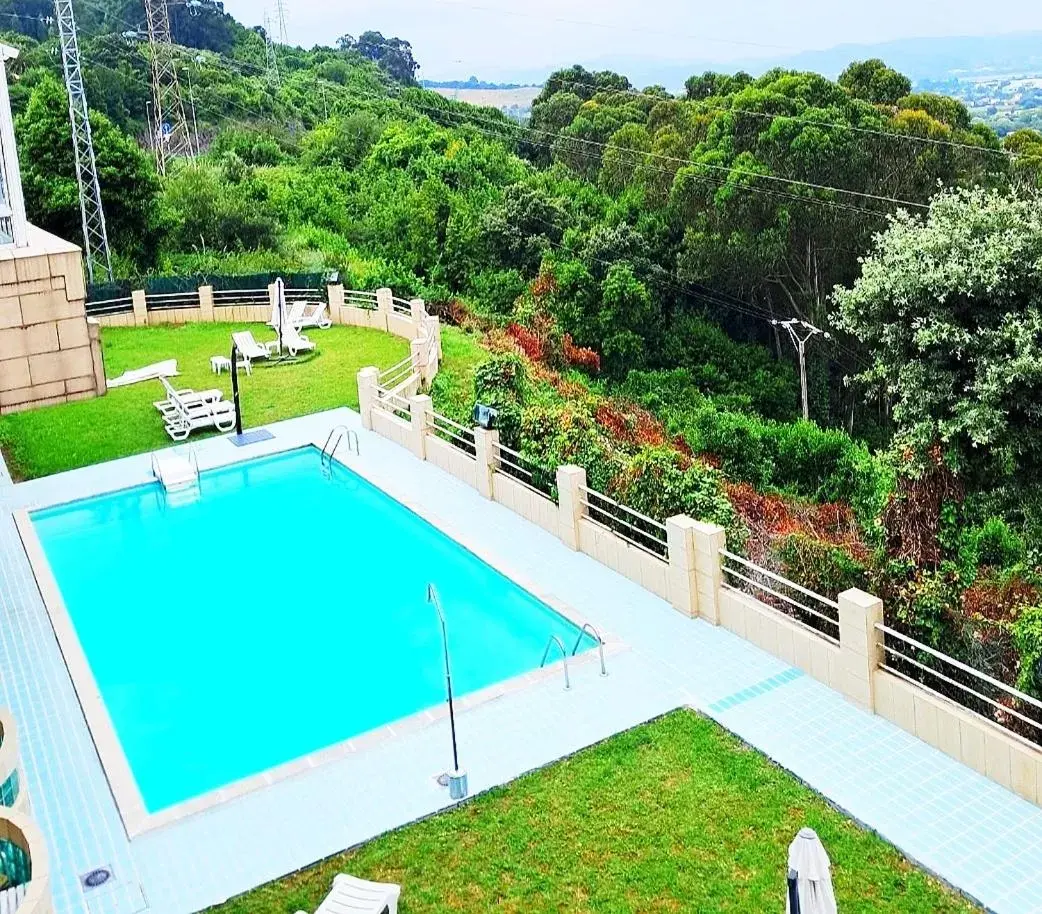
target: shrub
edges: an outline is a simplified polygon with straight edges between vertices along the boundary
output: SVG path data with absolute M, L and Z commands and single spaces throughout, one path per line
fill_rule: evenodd
M 1018 656 L 1017 688 L 1036 697 L 1042 697 L 1042 606 L 1034 606 L 1023 611 L 1013 626 L 1013 640 Z
M 478 273 L 470 279 L 471 293 L 483 312 L 492 314 L 505 315 L 511 312 L 517 299 L 523 295 L 527 284 L 519 271 L 508 268 L 508 270 L 486 270 Z
M 1022 562 L 1026 552 L 1024 543 L 1001 518 L 991 517 L 978 529 L 972 532 L 972 539 L 977 565 L 996 568 L 1007 568 Z
M 514 352 L 495 356 L 478 367 L 475 372 L 474 383 L 476 401 L 493 407 L 498 411 L 497 423 L 503 443 L 509 447 L 518 448 L 520 441 L 522 409 L 528 386 L 527 370 L 523 359 Z
M 961 615 L 962 583 L 954 563 L 945 562 L 936 570 L 922 569 L 897 590 L 896 598 L 893 602 L 893 613 L 910 635 L 935 648 L 956 656 L 966 651 L 959 645 L 959 634 L 956 624 Z
M 796 533 L 784 537 L 774 545 L 774 554 L 780 563 L 783 575 L 807 588 L 834 600 L 838 594 L 851 588 L 866 589 L 868 585 L 866 570 L 843 549 L 801 533 Z

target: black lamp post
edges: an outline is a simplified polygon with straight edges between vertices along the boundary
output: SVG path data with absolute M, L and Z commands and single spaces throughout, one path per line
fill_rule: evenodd
M 243 433 L 241 415 L 238 378 L 237 372 L 238 350 L 236 345 L 233 340 L 230 359 L 231 363 L 230 373 L 231 371 L 233 401 L 234 405 L 236 422 L 236 432 L 237 436 L 241 437 Z
M 443 644 L 443 653 L 453 758 L 453 770 L 445 774 L 445 779 L 450 791 L 450 796 L 454 799 L 463 799 L 467 794 L 468 790 L 467 773 L 461 770 L 459 765 L 454 710 L 454 705 L 446 623 L 442 609 L 433 584 L 428 584 L 427 593 L 427 601 L 435 607 L 439 618 Z

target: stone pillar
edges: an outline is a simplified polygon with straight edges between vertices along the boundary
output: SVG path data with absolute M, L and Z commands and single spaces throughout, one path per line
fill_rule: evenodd
M 146 295 L 144 290 L 132 290 L 132 296 L 133 312 L 134 316 L 135 326 L 148 326 L 148 321 Z
M 879 598 L 857 589 L 850 589 L 840 594 L 837 601 L 839 605 L 839 627 L 841 664 L 840 689 L 847 698 L 864 709 L 874 712 L 874 674 L 881 662 L 883 650 L 883 635 L 875 626 L 883 621 L 883 603 Z
M 421 460 L 426 460 L 426 436 L 430 423 L 430 415 L 433 411 L 431 398 L 426 395 L 417 395 L 409 398 L 411 417 L 410 450 Z
M 694 531 L 695 520 L 685 515 L 677 515 L 666 520 L 669 573 L 668 589 L 671 605 L 680 612 L 690 617 L 698 616 L 697 565 Z
M 391 289 L 387 288 L 381 288 L 376 291 L 377 301 L 377 307 L 376 324 L 378 328 L 387 331 L 389 326 L 388 321 L 389 317 L 393 310 L 393 293 Z
M 101 324 L 96 318 L 87 318 L 88 336 L 93 366 L 94 384 L 96 396 L 103 396 L 107 391 L 107 383 L 105 373 L 103 353 L 101 342 Z
M 410 300 L 410 312 L 413 325 L 413 334 L 416 339 L 424 335 L 424 323 L 427 317 L 424 300 L 418 298 Z
M 486 498 L 493 499 L 493 478 L 499 463 L 499 456 L 498 452 L 499 436 L 499 431 L 476 426 L 473 430 L 477 467 L 477 488 L 480 494 Z
M 559 535 L 566 546 L 573 550 L 579 550 L 580 521 L 587 514 L 586 501 L 582 491 L 587 485 L 586 470 L 580 466 L 564 465 L 557 468 L 556 480 L 558 489 L 559 521 Z
M 432 322 L 433 329 L 437 342 L 436 351 L 439 364 L 443 357 L 442 346 L 442 339 L 440 319 L 436 315 L 428 319 Z
M 691 532 L 694 544 L 696 597 L 697 611 L 699 616 L 717 626 L 720 621 L 720 591 L 722 584 L 722 578 L 720 550 L 726 548 L 726 533 L 723 527 L 698 521 L 691 521 Z
M 364 428 L 372 431 L 372 412 L 377 395 L 379 370 L 375 367 L 367 367 L 360 370 L 357 375 L 357 382 L 360 416 Z
M 345 306 L 345 299 L 344 288 L 342 284 L 332 284 L 327 286 L 327 299 L 329 306 L 329 317 L 333 324 L 340 325 L 344 323 L 344 319 L 343 310 Z
M 198 287 L 200 310 L 200 319 L 204 322 L 212 322 L 215 320 L 214 311 L 214 303 L 213 288 L 210 284 Z
M 425 386 L 429 383 L 428 373 L 427 350 L 426 340 L 420 339 L 413 339 L 410 343 L 410 351 L 413 369 L 418 373 L 421 385 Z

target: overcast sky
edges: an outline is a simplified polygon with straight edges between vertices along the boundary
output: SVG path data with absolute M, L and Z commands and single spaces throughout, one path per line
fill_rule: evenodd
M 603 58 L 654 58 L 671 61 L 697 60 L 721 63 L 852 43 L 869 43 L 911 37 L 995 34 L 1042 28 L 1042 0 L 873 0 L 857 4 L 834 0 L 733 0 L 695 3 L 687 0 L 444 0 L 285 0 L 289 42 L 306 46 L 331 43 L 338 35 L 373 29 L 411 41 L 424 78 L 502 77 L 577 62 L 594 63 Z M 225 0 L 226 10 L 248 25 L 261 24 L 266 7 L 274 17 L 277 0 Z

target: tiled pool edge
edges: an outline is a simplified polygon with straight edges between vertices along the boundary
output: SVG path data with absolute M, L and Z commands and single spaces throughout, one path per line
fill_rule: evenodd
M 244 795 L 444 719 L 449 714 L 442 704 L 427 708 L 229 784 L 154 813 L 149 813 L 65 604 L 45 552 L 26 507 L 13 510 L 13 520 L 100 761 L 104 773 L 128 838 L 134 839 Z M 480 549 L 437 517 L 421 510 L 355 468 L 338 460 L 346 471 L 359 476 L 541 602 L 579 629 L 591 622 L 554 595 L 544 593 Z M 593 647 L 586 651 L 528 671 L 457 698 L 455 704 L 461 713 L 559 674 L 566 664 L 587 664 L 595 659 Z M 605 655 L 614 655 L 627 647 L 608 632 L 602 636 Z M 259 459 L 258 455 L 243 455 L 202 470 L 221 469 Z M 276 455 L 306 448 L 319 450 L 318 444 L 300 442 L 276 451 Z

